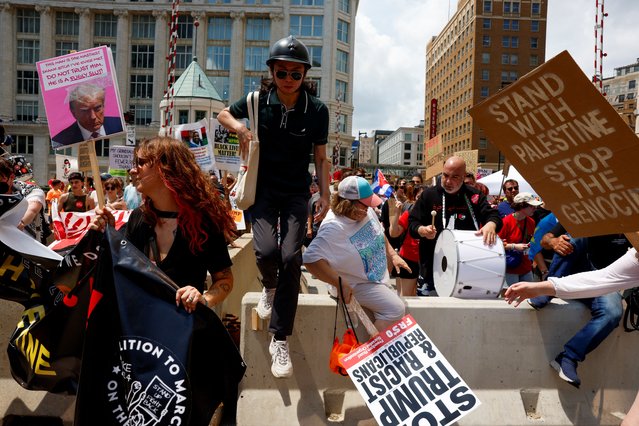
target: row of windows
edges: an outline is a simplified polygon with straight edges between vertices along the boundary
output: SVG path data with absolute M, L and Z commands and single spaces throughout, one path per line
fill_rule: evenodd
M 502 36 L 502 47 L 507 48 L 519 48 L 519 36 Z M 482 35 L 482 47 L 491 47 L 491 35 Z M 530 48 L 539 48 L 539 41 L 538 37 L 530 37 Z
M 294 6 L 324 6 L 324 0 L 290 0 L 290 4 Z M 338 10 L 345 13 L 350 13 L 351 6 L 350 5 L 350 0 L 338 0 Z
M 503 1 L 503 8 L 502 10 L 504 14 L 517 14 L 521 13 L 521 3 L 518 1 Z M 531 15 L 536 16 L 540 15 L 541 11 L 541 2 L 531 2 Z M 493 13 L 493 0 L 483 0 L 483 13 Z
M 501 73 L 501 81 L 504 82 L 509 82 L 516 81 L 518 78 L 518 72 L 516 71 L 506 71 L 502 70 Z M 490 71 L 486 69 L 482 69 L 481 72 L 481 80 L 486 81 L 490 80 Z
M 153 69 L 154 57 L 154 45 L 131 45 L 131 67 L 135 69 Z M 206 63 L 207 69 L 218 70 L 230 70 L 230 46 L 209 46 Z M 245 52 L 245 71 L 266 71 L 265 61 L 268 57 L 268 47 L 246 47 Z M 17 70 L 17 93 L 35 95 L 39 94 L 38 76 L 36 70 Z M 134 74 L 131 77 L 131 98 L 152 98 L 152 75 Z M 183 69 L 191 62 L 192 46 L 177 46 L 176 66 Z M 338 70 L 346 73 L 348 69 L 348 53 L 338 49 Z M 341 93 L 341 101 L 346 101 L 347 83 L 337 80 L 337 94 Z M 313 50 L 317 58 L 313 63 L 318 66 L 321 56 L 321 47 L 317 47 Z
M 297 36 L 316 37 L 323 37 L 323 15 L 291 15 L 289 29 L 290 33 Z M 153 40 L 155 35 L 156 18 L 150 15 L 133 15 L 131 19 L 131 38 Z M 246 40 L 253 41 L 270 41 L 270 19 L 266 18 L 255 17 L 246 19 Z M 57 11 L 56 16 L 56 36 L 79 36 L 79 15 L 73 12 Z M 209 40 L 231 40 L 232 34 L 232 19 L 227 17 L 210 17 L 208 21 L 207 36 Z M 40 30 L 40 16 L 34 9 L 18 9 L 17 16 L 17 23 L 18 33 L 38 34 Z M 117 17 L 112 14 L 99 13 L 94 15 L 94 37 L 117 37 Z M 189 15 L 179 15 L 177 25 L 178 39 L 191 39 L 193 35 L 193 17 Z M 350 23 L 338 18 L 337 27 L 337 39 L 345 43 L 349 43 Z M 350 2 L 343 1 L 339 3 L 350 11 Z
M 10 148 L 11 153 L 15 154 L 34 155 L 34 139 L 33 135 L 13 135 L 14 143 Z M 95 141 L 96 152 L 98 156 L 107 157 L 109 156 L 109 148 L 110 144 L 108 139 Z M 53 155 L 57 153 L 62 153 L 59 151 L 54 151 L 51 147 L 50 154 Z M 62 154 L 71 155 L 70 148 Z
M 520 27 L 520 20 L 503 19 L 502 26 L 503 30 L 519 31 Z M 540 25 L 540 21 L 534 20 L 530 20 L 530 32 L 539 32 Z M 482 29 L 486 30 L 490 30 L 492 27 L 492 19 L 488 18 L 484 18 L 482 22 Z

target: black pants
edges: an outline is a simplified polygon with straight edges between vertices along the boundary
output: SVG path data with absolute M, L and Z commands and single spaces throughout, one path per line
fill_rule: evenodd
M 288 336 L 292 334 L 293 326 L 296 313 L 299 293 L 302 259 L 301 246 L 305 235 L 309 196 L 305 194 L 294 195 L 278 193 L 275 189 L 267 189 L 259 192 L 256 196 L 256 202 L 250 209 L 251 220 L 253 235 L 253 242 L 258 268 L 262 276 L 262 283 L 266 289 L 276 289 L 269 329 L 271 333 Z

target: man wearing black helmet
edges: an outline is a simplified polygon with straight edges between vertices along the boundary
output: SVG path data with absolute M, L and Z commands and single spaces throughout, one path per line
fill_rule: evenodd
M 262 319 L 271 316 L 269 330 L 274 335 L 269 347 L 272 358 L 272 372 L 275 377 L 291 377 L 293 370 L 286 338 L 292 333 L 298 298 L 302 259 L 301 248 L 306 228 L 308 189 L 312 180 L 307 167 L 313 152 L 316 172 L 319 178 L 320 198 L 316 203 L 315 221 L 323 219 L 329 207 L 327 144 L 329 115 L 327 107 L 314 96 L 316 92 L 310 83 L 303 81 L 311 65 L 307 47 L 293 36 L 288 36 L 275 43 L 271 48 L 267 63 L 273 78 L 263 80 L 259 93 L 259 128 L 260 154 L 255 203 L 249 209 L 254 237 L 254 249 L 264 288 L 256 310 Z M 241 153 L 248 152 L 251 133 L 240 119 L 249 117 L 245 97 L 222 111 L 217 118 L 221 124 L 238 135 Z M 278 222 L 281 241 L 278 246 Z

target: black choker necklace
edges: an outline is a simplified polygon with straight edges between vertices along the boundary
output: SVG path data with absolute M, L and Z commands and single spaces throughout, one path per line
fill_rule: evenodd
M 159 217 L 162 218 L 170 219 L 174 219 L 178 217 L 178 212 L 165 211 L 159 210 L 154 207 L 152 207 L 153 212 Z

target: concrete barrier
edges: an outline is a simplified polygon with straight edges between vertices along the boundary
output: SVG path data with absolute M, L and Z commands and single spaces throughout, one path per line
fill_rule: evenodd
M 75 396 L 56 395 L 41 391 L 29 391 L 19 386 L 11 376 L 8 358 L 6 350 L 0 350 L 0 418 L 12 415 L 19 416 L 58 417 L 62 419 L 65 425 L 72 425 L 75 406 Z M 236 241 L 236 247 L 229 247 L 229 252 L 234 263 L 232 267 L 235 282 L 233 291 L 221 306 L 216 307 L 216 312 L 221 319 L 228 313 L 239 317 L 241 313 L 241 301 L 244 294 L 249 291 L 261 291 L 261 285 L 257 277 L 257 269 L 253 250 L 251 234 L 245 234 Z M 0 345 L 6 345 L 19 320 L 22 309 L 21 305 L 0 299 Z
M 407 298 L 407 308 L 483 403 L 478 409 L 460 421 L 459 425 L 616 425 L 630 406 L 639 387 L 639 370 L 636 359 L 639 348 L 639 333 L 625 333 L 619 328 L 578 367 L 583 386 L 578 390 L 559 379 L 548 363 L 561 349 L 563 345 L 591 316 L 579 303 L 555 301 L 539 313 L 526 306 L 515 309 L 500 301 L 477 301 L 446 298 Z M 236 424 L 243 426 L 282 425 L 375 425 L 371 415 L 349 378 L 331 373 L 328 368 L 328 355 L 332 345 L 335 304 L 326 294 L 301 294 L 294 333 L 290 340 L 295 373 L 292 379 L 274 379 L 270 372 L 269 337 L 266 321 L 261 321 L 262 331 L 251 330 L 251 312 L 259 299 L 261 286 L 258 280 L 250 233 L 237 240 L 238 247 L 230 248 L 235 282 L 233 293 L 216 311 L 221 318 L 227 313 L 240 316 L 242 321 L 241 350 L 248 367 L 245 377 L 240 386 Z M 11 377 L 6 351 L 0 351 L 0 415 L 28 415 L 60 417 L 68 426 L 73 422 L 74 397 L 23 390 Z M 5 345 L 21 314 L 21 306 L 0 299 L 0 342 Z M 322 293 L 311 285 L 310 293 Z M 361 326 L 357 335 L 366 336 Z
M 407 308 L 443 354 L 478 396 L 483 405 L 457 423 L 461 425 L 617 425 L 633 401 L 639 387 L 639 369 L 637 363 L 639 335 L 617 329 L 577 368 L 583 385 L 578 390 L 560 379 L 548 363 L 562 350 L 564 343 L 589 320 L 591 314 L 579 303 L 556 300 L 538 313 L 526 305 L 516 309 L 499 300 L 466 300 L 451 298 L 415 298 L 406 298 Z M 274 425 L 320 425 L 331 424 L 352 425 L 375 424 L 369 411 L 349 378 L 336 375 L 328 369 L 328 356 L 332 345 L 335 302 L 325 295 L 300 295 L 294 333 L 289 340 L 295 375 L 289 379 L 275 379 L 270 372 L 271 357 L 268 352 L 269 335 L 266 330 L 255 331 L 243 326 L 241 350 L 248 367 L 245 379 L 241 382 L 236 424 L 243 426 Z M 249 324 L 252 309 L 259 299 L 259 293 L 247 293 L 242 301 L 242 323 Z M 365 331 L 359 327 L 358 336 L 366 336 Z

